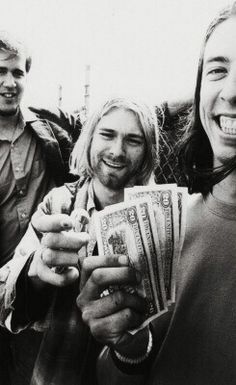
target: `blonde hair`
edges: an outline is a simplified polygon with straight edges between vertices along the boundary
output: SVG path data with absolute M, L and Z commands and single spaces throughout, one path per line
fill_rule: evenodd
M 93 177 L 93 171 L 90 160 L 90 151 L 95 129 L 100 120 L 112 110 L 121 108 L 125 110 L 133 112 L 137 118 L 141 129 L 143 133 L 146 147 L 145 156 L 140 170 L 139 171 L 138 179 L 137 183 L 148 183 L 149 180 L 158 160 L 158 140 L 159 134 L 158 129 L 157 118 L 154 111 L 150 107 L 143 103 L 124 98 L 112 98 L 103 103 L 88 119 L 83 127 L 81 134 L 74 147 L 70 161 L 70 172 L 81 177 Z

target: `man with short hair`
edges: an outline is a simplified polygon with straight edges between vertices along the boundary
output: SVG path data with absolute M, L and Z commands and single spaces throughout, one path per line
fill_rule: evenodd
M 101 347 L 92 337 L 87 327 L 83 322 L 75 300 L 79 293 L 79 276 L 78 263 L 87 255 L 97 255 L 95 232 L 93 221 L 95 212 L 109 205 L 123 201 L 124 197 L 124 188 L 138 184 L 147 184 L 153 180 L 153 172 L 157 159 L 157 121 L 154 113 L 144 104 L 121 98 L 109 100 L 88 119 L 73 150 L 71 164 L 71 171 L 80 177 L 80 181 L 52 190 L 44 199 L 32 219 L 32 224 L 20 244 L 10 265 L 18 260 L 18 274 L 9 274 L 2 284 L 7 294 L 2 297 L 5 301 L 0 321 L 13 332 L 17 333 L 32 325 L 36 329 L 45 332 L 33 373 L 32 384 L 47 385 L 53 383 L 60 385 L 94 384 L 96 375 L 95 362 Z M 69 231 L 72 227 L 71 211 L 85 209 L 89 215 L 88 234 Z M 10 296 L 11 303 L 7 302 Z M 143 302 L 143 308 L 147 305 Z
M 63 129 L 48 121 L 39 119 L 28 110 L 23 110 L 21 106 L 27 79 L 27 75 L 31 66 L 31 58 L 24 44 L 5 31 L 0 31 L 0 38 L 0 178 L 0 266 L 3 266 L 11 260 L 18 244 L 26 231 L 30 218 L 45 195 L 53 186 L 63 184 L 66 180 L 70 181 L 68 163 L 72 145 L 71 137 Z M 0 332 L 0 383 L 6 385 L 8 381 L 5 376 L 6 369 L 10 370 L 13 385 L 21 384 L 21 376 L 27 384 L 27 375 L 31 370 L 38 348 L 34 351 L 33 346 L 40 342 L 41 337 L 38 333 L 28 332 L 20 336 L 9 336 L 1 327 Z M 11 265 L 11 273 L 17 272 L 18 268 L 17 261 Z M 4 280 L 10 271 L 8 267 L 4 268 L 5 277 L 1 276 L 0 280 Z M 0 299 L 0 314 L 4 305 Z M 30 341 L 23 350 L 22 346 L 29 340 Z M 16 364 L 18 368 L 16 373 Z

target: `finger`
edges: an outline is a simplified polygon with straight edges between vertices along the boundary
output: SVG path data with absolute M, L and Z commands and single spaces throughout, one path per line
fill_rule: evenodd
M 40 253 L 36 253 L 28 272 L 28 275 L 33 281 L 38 280 L 44 283 L 50 284 L 55 286 L 59 286 L 59 287 L 68 285 L 72 283 L 77 279 L 78 279 L 79 273 L 77 269 L 72 267 L 71 268 L 67 268 L 62 274 L 58 274 L 47 266 L 40 257 Z
M 50 267 L 65 266 L 77 266 L 78 262 L 78 254 L 79 253 L 65 250 L 55 250 L 48 248 L 44 248 L 46 249 L 43 249 L 41 258 L 46 265 Z
M 81 262 L 82 267 L 81 272 L 80 287 L 82 288 L 85 284 L 91 274 L 95 269 L 103 267 L 128 266 L 129 262 L 128 257 L 124 255 L 112 254 L 108 254 L 110 255 L 100 255 L 95 257 L 95 256 L 88 257 L 82 260 L 79 259 L 80 264 Z
M 103 318 L 90 319 L 89 322 L 90 331 L 97 340 L 108 345 L 114 345 L 118 343 L 123 335 L 127 333 L 127 331 L 137 328 L 143 321 L 143 316 L 139 313 L 138 313 L 128 308 L 120 311 L 119 312 Z M 112 330 L 110 329 L 112 324 Z
M 87 301 L 94 300 L 99 298 L 102 292 L 110 286 L 120 285 L 135 286 L 139 284 L 141 280 L 141 274 L 131 267 L 125 266 L 127 267 L 104 267 L 93 270 L 82 291 L 83 292 L 84 300 Z
M 56 232 L 64 230 L 68 230 L 72 228 L 72 221 L 70 217 L 68 215 L 64 214 L 58 214 L 48 215 L 39 210 L 35 212 L 35 213 L 32 217 L 31 221 L 33 226 L 37 231 L 42 232 Z
M 70 215 L 71 219 L 73 223 L 73 227 L 74 231 L 79 232 L 86 231 L 86 226 L 89 222 L 90 218 L 88 212 L 84 209 L 80 208 L 78 209 L 74 209 Z
M 51 232 L 44 234 L 44 235 L 41 242 L 45 247 L 55 249 L 63 249 L 76 250 L 78 251 L 81 247 L 86 245 L 88 243 L 89 239 L 89 235 L 86 233 L 76 233 L 72 231 L 68 232 L 66 231 L 62 231 L 58 233 L 55 233 Z
M 38 275 L 39 279 L 50 284 L 58 287 L 62 287 L 70 285 L 75 281 L 77 280 L 79 276 L 79 272 L 76 268 L 70 267 L 65 270 L 63 270 L 63 272 L 59 274 L 52 270 L 47 268 L 47 266 L 45 269 L 45 265 L 39 270 L 38 271 Z
M 96 318 L 100 318 L 105 317 L 118 312 L 123 309 L 128 308 L 132 309 L 138 313 L 146 314 L 147 310 L 147 303 L 145 299 L 135 294 L 129 294 L 121 290 L 117 290 L 117 291 L 104 297 L 94 301 L 84 303 L 83 295 L 79 295 L 77 299 L 77 304 L 80 309 L 82 313 L 86 323 L 87 323 L 89 319 Z

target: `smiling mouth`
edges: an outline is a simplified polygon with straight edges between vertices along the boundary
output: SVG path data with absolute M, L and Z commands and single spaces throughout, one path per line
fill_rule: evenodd
M 105 164 L 106 165 L 109 167 L 117 169 L 121 169 L 125 167 L 125 164 L 124 163 L 114 162 L 106 160 L 103 159 L 103 161 Z
M 16 95 L 16 93 L 12 93 L 9 92 L 5 93 L 0 93 L 1 96 L 7 98 L 7 99 L 11 99 L 15 97 Z
M 223 132 L 228 135 L 236 135 L 236 116 L 235 118 L 224 116 L 220 116 L 218 120 L 218 124 L 222 132 Z

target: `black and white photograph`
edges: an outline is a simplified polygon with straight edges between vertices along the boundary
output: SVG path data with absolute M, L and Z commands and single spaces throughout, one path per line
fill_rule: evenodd
M 0 28 L 0 385 L 232 385 L 236 383 L 236 1 L 214 0 L 0 0 L 1 17 Z

